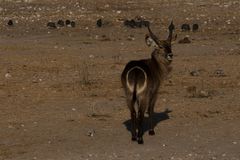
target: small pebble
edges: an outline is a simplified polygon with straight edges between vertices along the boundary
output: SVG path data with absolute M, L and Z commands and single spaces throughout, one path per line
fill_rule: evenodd
M 95 132 L 95 130 L 89 130 L 87 136 L 92 137 L 94 136 Z
M 209 97 L 209 93 L 207 91 L 201 90 L 199 93 L 199 97 L 201 98 L 205 98 Z
M 190 72 L 190 75 L 193 76 L 199 76 L 200 74 L 201 73 L 197 70 L 194 70 Z
M 235 145 L 238 143 L 234 141 L 235 142 L 231 142 Z
M 127 40 L 131 41 L 135 40 L 134 36 L 133 35 L 129 35 L 127 39 Z
M 9 79 L 10 78 L 13 76 L 9 73 L 6 73 L 5 76 L 5 78 Z
M 95 56 L 91 54 L 90 56 L 89 54 L 89 58 L 94 58 Z

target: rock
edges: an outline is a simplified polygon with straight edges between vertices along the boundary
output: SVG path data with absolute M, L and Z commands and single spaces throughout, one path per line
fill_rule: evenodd
M 64 27 L 64 21 L 62 20 L 58 20 L 57 24 L 58 24 L 59 27 Z
M 89 54 L 89 58 L 95 58 L 95 56 L 91 54 L 90 56 Z
M 179 43 L 182 44 L 186 44 L 191 43 L 191 42 L 188 37 L 184 37 L 183 39 L 179 40 L 178 44 Z
M 66 26 L 71 27 L 71 21 L 70 20 L 66 20 L 65 22 Z
M 214 71 L 214 76 L 219 77 L 225 77 L 226 76 L 223 70 L 224 69 L 218 69 Z
M 195 86 L 190 86 L 186 88 L 188 95 L 188 97 L 196 97 L 197 91 L 197 87 Z
M 137 28 L 148 27 L 150 24 L 150 22 L 142 19 L 143 18 L 135 18 L 137 19 L 126 20 L 124 21 L 124 25 L 127 27 L 133 28 Z
M 97 27 L 102 27 L 102 19 L 98 19 L 96 23 Z
M 8 71 L 5 75 L 6 80 L 7 79 L 10 79 L 12 76 Z
M 210 95 L 208 91 L 200 90 L 198 94 L 199 94 L 198 97 L 201 98 L 208 98 Z
M 197 70 L 194 70 L 190 72 L 190 75 L 193 76 L 199 76 L 200 74 L 201 73 Z
M 133 20 L 126 20 L 125 19 L 124 24 L 126 27 L 135 28 L 135 21 Z
M 72 28 L 75 28 L 76 24 L 74 21 L 73 22 L 72 20 L 70 24 Z
M 233 145 L 236 145 L 238 143 L 235 141 L 231 143 L 235 144 Z
M 91 129 L 93 130 L 89 130 L 87 134 L 87 136 L 92 137 L 94 136 L 95 132 L 95 130 Z
M 135 37 L 133 35 L 129 35 L 127 39 L 127 40 L 131 41 L 135 40 Z
M 102 35 L 100 40 L 103 41 L 110 41 L 111 39 L 105 35 Z
M 13 26 L 13 21 L 11 20 L 9 20 L 7 24 L 9 26 Z
M 111 26 L 112 24 L 112 22 L 107 20 L 102 19 L 98 19 L 96 22 L 96 26 L 100 28 L 106 26 Z
M 190 31 L 191 29 L 190 30 L 190 25 L 188 24 L 182 24 L 181 29 L 183 32 L 186 31 Z
M 56 29 L 57 28 L 55 23 L 53 22 L 48 22 L 47 25 L 48 28 L 51 29 Z
M 197 24 L 193 24 L 192 29 L 193 33 L 194 32 L 198 31 L 199 27 L 199 25 Z

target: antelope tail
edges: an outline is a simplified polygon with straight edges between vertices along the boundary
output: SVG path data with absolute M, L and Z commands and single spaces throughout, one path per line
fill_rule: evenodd
M 134 81 L 133 95 L 132 100 L 135 102 L 137 99 L 137 76 L 135 76 Z

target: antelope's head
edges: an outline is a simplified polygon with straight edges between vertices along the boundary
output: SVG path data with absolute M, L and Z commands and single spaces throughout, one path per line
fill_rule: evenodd
M 165 40 L 160 40 L 151 30 L 149 26 L 148 25 L 148 29 L 149 33 L 146 35 L 145 40 L 146 44 L 150 47 L 152 47 L 154 48 L 154 52 L 153 50 L 152 55 L 156 57 L 163 58 L 169 62 L 170 63 L 172 62 L 173 56 L 172 49 L 172 45 L 173 41 L 175 41 L 177 37 L 177 35 L 176 34 L 173 39 L 173 33 L 173 32 L 175 28 L 175 25 L 174 27 L 173 23 L 172 21 L 168 28 L 169 30 L 169 34 L 167 39 Z

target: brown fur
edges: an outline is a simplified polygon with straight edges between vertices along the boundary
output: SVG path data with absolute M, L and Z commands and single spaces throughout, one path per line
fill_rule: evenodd
M 126 96 L 128 108 L 129 108 L 131 113 L 132 129 L 132 140 L 137 140 L 139 144 L 143 144 L 143 120 L 146 109 L 148 109 L 149 116 L 150 120 L 150 126 L 149 135 L 155 135 L 153 127 L 152 116 L 154 108 L 155 103 L 157 99 L 157 93 L 161 82 L 171 70 L 170 63 L 171 65 L 171 60 L 168 59 L 172 57 L 171 46 L 171 41 L 167 40 L 163 41 L 159 41 L 155 35 L 154 36 L 149 27 L 150 37 L 148 34 L 146 37 L 146 43 L 150 46 L 154 46 L 155 48 L 151 55 L 151 58 L 142 60 L 134 61 L 130 61 L 125 67 L 123 71 L 121 76 L 121 80 Z M 137 108 L 135 108 L 135 103 L 137 104 Z M 171 36 L 172 34 L 172 30 L 170 30 Z

